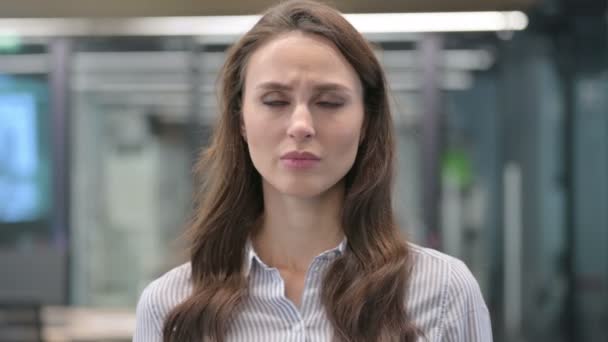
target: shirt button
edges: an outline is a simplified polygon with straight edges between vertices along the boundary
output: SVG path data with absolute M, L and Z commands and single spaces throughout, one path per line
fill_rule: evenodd
M 303 322 L 298 322 L 292 326 L 292 330 L 295 332 L 300 332 L 304 330 L 304 326 Z

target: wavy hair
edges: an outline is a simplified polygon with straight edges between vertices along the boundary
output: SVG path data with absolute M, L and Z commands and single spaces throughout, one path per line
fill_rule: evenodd
M 241 111 L 245 71 L 249 57 L 264 43 L 283 33 L 297 31 L 321 36 L 334 44 L 356 71 L 363 86 L 365 115 L 362 139 L 354 164 L 345 177 L 345 191 L 341 221 L 348 243 L 344 254 L 333 262 L 323 279 L 321 300 L 335 331 L 334 339 L 338 341 L 415 341 L 419 333 L 405 309 L 411 266 L 408 244 L 400 235 L 393 213 L 391 196 L 394 156 L 394 134 L 384 73 L 369 44 L 335 9 L 317 2 L 296 0 L 283 2 L 269 9 L 248 33 L 230 48 L 220 75 L 218 89 L 221 112 L 209 147 L 202 152 L 194 170 L 196 179 L 201 180 L 195 197 L 196 207 L 189 228 L 192 294 L 169 313 L 165 320 L 163 332 L 165 342 L 204 341 L 223 341 L 231 320 L 248 294 L 248 284 L 243 267 L 246 241 L 264 210 L 261 179 L 250 158 L 247 145 L 240 133 Z

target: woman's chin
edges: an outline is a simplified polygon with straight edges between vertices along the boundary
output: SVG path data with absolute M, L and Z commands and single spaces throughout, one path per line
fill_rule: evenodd
M 295 183 L 283 184 L 276 188 L 281 195 L 304 199 L 312 199 L 316 198 L 325 197 L 336 190 L 339 190 L 340 181 L 336 184 L 322 184 L 310 182 L 293 182 Z
M 340 186 L 343 183 L 339 181 L 336 183 L 328 179 L 321 181 L 319 179 L 305 178 L 304 177 L 297 179 L 276 179 L 273 183 L 265 179 L 263 185 L 265 189 L 264 192 L 268 195 L 275 193 L 277 195 L 305 199 L 311 199 L 325 197 L 336 190 L 340 191 Z
M 306 186 L 299 185 L 295 186 L 285 187 L 279 191 L 282 195 L 299 198 L 304 199 L 310 199 L 321 196 L 327 189 L 322 189 L 315 187 L 310 186 L 306 187 Z

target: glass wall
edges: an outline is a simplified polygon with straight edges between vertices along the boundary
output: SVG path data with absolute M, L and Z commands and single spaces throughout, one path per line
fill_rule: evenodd
M 7 42 L 0 46 L 0 225 L 3 232 L 0 236 L 0 244 L 6 246 L 25 246 L 49 240 L 52 235 L 49 220 L 51 205 L 51 168 L 49 91 L 47 71 L 44 64 L 47 60 L 46 45 L 38 44 L 26 44 L 15 40 L 10 46 Z M 22 60 L 27 60 L 30 65 L 25 65 Z
M 56 206 L 58 166 L 55 144 L 57 133 L 53 127 L 54 123 L 50 99 L 52 91 L 51 82 L 53 77 L 51 42 L 45 39 L 4 35 L 0 37 L 0 275 L 0 302 L 26 300 L 58 304 L 65 303 L 66 295 L 67 249 L 64 232 L 67 228 L 55 219 Z
M 72 187 L 73 199 L 72 224 L 73 274 L 71 299 L 77 305 L 111 306 L 134 305 L 142 289 L 148 282 L 176 264 L 183 255 L 183 246 L 178 239 L 189 214 L 191 190 L 190 166 L 193 147 L 189 139 L 195 130 L 192 125 L 191 92 L 193 60 L 188 39 L 155 39 L 135 38 L 113 39 L 99 38 L 76 40 L 72 54 L 70 83 L 73 146 L 72 151 Z

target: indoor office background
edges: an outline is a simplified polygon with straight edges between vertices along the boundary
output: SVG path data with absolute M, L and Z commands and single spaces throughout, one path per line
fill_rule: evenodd
M 206 145 L 216 114 L 215 81 L 227 47 L 239 36 L 234 27 L 210 24 L 199 16 L 256 14 L 274 1 L 114 1 L 92 2 L 5 0 L 0 4 L 0 293 L 0 328 L 0 342 L 22 333 L 3 320 L 32 309 L 33 328 L 41 331 L 45 341 L 86 341 L 131 340 L 135 305 L 144 285 L 185 260 L 184 243 L 180 238 L 191 210 L 193 157 Z M 366 36 L 372 41 L 389 78 L 398 140 L 398 159 L 394 209 L 409 239 L 463 259 L 475 275 L 490 309 L 496 341 L 604 341 L 608 333 L 608 19 L 606 0 L 423 0 L 379 1 L 333 1 L 345 13 L 419 13 L 477 11 L 522 11 L 497 15 L 491 27 L 462 29 L 463 21 L 425 17 L 425 27 L 397 27 L 367 26 Z

